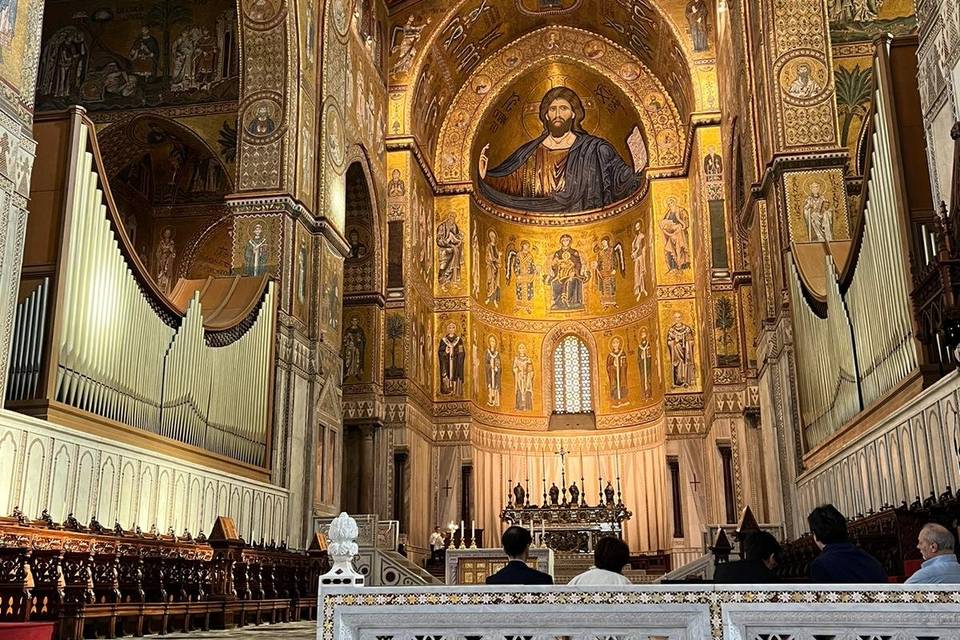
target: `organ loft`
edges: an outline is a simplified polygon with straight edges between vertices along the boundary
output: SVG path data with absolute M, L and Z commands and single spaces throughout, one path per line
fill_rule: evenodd
M 660 598 L 672 581 L 710 585 L 715 564 L 743 557 L 748 533 L 769 532 L 783 547 L 777 571 L 784 584 L 805 580 L 817 552 L 807 515 L 828 503 L 845 515 L 852 539 L 878 558 L 894 584 L 914 573 L 922 560 L 915 536 L 926 521 L 955 530 L 960 516 L 960 301 L 960 7 L 952 0 L 0 0 L 0 594 L 0 623 L 72 640 L 276 623 L 309 637 L 338 611 L 336 598 L 318 605 L 318 580 L 363 576 L 364 590 L 407 586 L 430 593 L 480 584 L 506 562 L 500 535 L 520 525 L 533 537 L 529 561 L 562 585 L 591 566 L 605 538 L 621 539 L 630 550 L 625 578 Z M 581 636 L 567 627 L 549 627 L 551 636 Z

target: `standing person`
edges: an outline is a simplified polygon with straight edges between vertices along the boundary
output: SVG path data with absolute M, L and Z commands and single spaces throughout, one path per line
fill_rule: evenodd
M 739 584 L 775 583 L 780 581 L 773 571 L 777 565 L 777 557 L 781 550 L 780 544 L 770 533 L 763 531 L 758 531 L 749 535 L 743 542 L 743 560 L 718 564 L 714 576 L 714 583 Z
M 957 559 L 955 548 L 955 536 L 946 528 L 936 523 L 928 523 L 920 530 L 917 547 L 924 560 L 920 569 L 906 580 L 905 584 L 960 584 L 960 564 Z
M 808 516 L 808 524 L 821 553 L 810 565 L 810 577 L 812 582 L 819 583 L 887 583 L 887 573 L 878 560 L 849 541 L 846 518 L 832 504 L 816 507 Z
M 553 585 L 553 579 L 550 575 L 531 568 L 527 565 L 528 551 L 533 539 L 529 530 L 518 526 L 511 526 L 505 530 L 501 538 L 503 549 L 509 560 L 506 566 L 486 579 L 486 584 L 501 585 Z
M 574 577 L 568 584 L 578 586 L 608 586 L 631 585 L 630 580 L 623 575 L 624 567 L 629 564 L 629 548 L 625 542 L 615 537 L 603 537 L 597 543 L 594 550 L 594 567 Z
M 440 560 L 441 553 L 445 547 L 445 539 L 441 532 L 439 527 L 435 527 L 430 537 L 429 542 L 431 553 L 430 562 L 434 563 Z

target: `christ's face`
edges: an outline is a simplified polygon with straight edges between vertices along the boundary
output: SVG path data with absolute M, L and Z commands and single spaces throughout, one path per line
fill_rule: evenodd
M 549 132 L 552 136 L 557 137 L 563 136 L 572 129 L 575 114 L 570 102 L 562 98 L 557 98 L 552 101 L 546 111 L 546 124 Z

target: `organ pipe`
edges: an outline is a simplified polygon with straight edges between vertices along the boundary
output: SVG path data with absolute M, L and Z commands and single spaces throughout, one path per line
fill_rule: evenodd
M 839 274 L 829 248 L 825 253 L 826 314 L 816 313 L 805 294 L 806 288 L 792 256 L 790 284 L 801 412 L 808 449 L 812 448 L 839 430 L 863 409 L 883 399 L 918 370 L 919 360 L 910 307 L 906 221 L 907 209 L 903 195 L 904 183 L 897 137 L 897 125 L 891 101 L 892 84 L 885 63 L 886 45 L 881 43 L 874 61 L 875 84 L 860 222 L 853 241 L 851 255 Z
M 874 73 L 878 81 L 873 95 L 872 142 L 869 171 L 864 180 L 863 234 L 853 273 L 845 297 L 855 338 L 860 369 L 859 373 L 865 406 L 875 402 L 907 378 L 919 366 L 910 306 L 910 285 L 907 280 L 907 255 L 903 244 L 908 232 L 905 226 L 905 206 L 900 193 L 903 177 L 896 162 L 900 155 L 897 151 L 887 77 L 878 57 L 874 62 Z
M 113 421 L 182 442 L 249 465 L 267 467 L 267 442 L 270 427 L 274 336 L 278 300 L 273 282 L 234 278 L 233 286 L 208 288 L 229 291 L 231 308 L 239 309 L 234 320 L 221 318 L 224 299 L 211 304 L 212 324 L 205 325 L 202 291 L 195 291 L 182 311 L 158 293 L 144 276 L 121 230 L 101 163 L 92 124 L 77 109 L 71 114 L 70 157 L 61 181 L 65 194 L 56 276 L 23 284 L 25 295 L 16 310 L 8 400 L 47 399 Z M 42 368 L 45 352 L 50 363 Z

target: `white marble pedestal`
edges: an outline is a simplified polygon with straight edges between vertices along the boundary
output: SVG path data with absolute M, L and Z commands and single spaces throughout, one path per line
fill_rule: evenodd
M 506 564 L 508 560 L 502 549 L 483 549 L 455 548 L 451 547 L 446 550 L 445 583 L 449 585 L 463 584 L 468 585 L 485 584 L 486 577 L 495 573 Z M 529 550 L 528 563 L 532 568 L 554 575 L 554 555 L 552 549 L 536 547 Z

